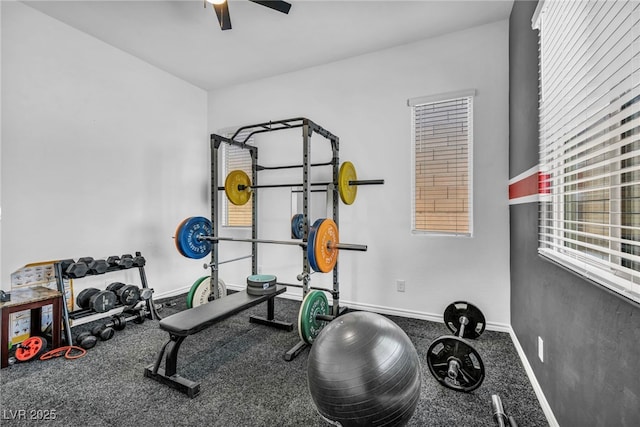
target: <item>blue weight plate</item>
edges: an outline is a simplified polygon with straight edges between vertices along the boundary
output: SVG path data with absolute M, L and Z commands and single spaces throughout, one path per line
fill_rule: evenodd
M 324 220 L 324 218 L 318 218 L 310 228 L 309 233 L 307 245 L 307 254 L 310 266 L 314 271 L 319 272 L 321 271 L 319 267 L 316 259 L 315 246 L 315 242 L 317 234 L 317 230 L 320 225 Z
M 198 240 L 198 236 L 209 236 L 212 232 L 212 225 L 209 219 L 202 217 L 191 217 L 179 225 L 175 238 L 176 240 L 176 245 L 180 253 L 186 257 L 194 259 L 199 259 L 208 255 L 211 251 L 212 246 L 210 241 L 202 240 Z
M 303 222 L 304 218 L 303 214 L 297 214 L 293 215 L 291 222 L 291 232 L 292 238 L 296 239 L 300 239 L 303 238 Z

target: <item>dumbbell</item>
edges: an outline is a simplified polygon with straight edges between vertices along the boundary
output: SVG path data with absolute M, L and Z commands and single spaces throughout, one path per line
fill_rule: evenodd
M 126 311 L 121 314 L 112 315 L 111 320 L 105 324 L 97 325 L 91 329 L 91 334 L 104 341 L 110 340 L 114 335 L 116 330 L 123 330 L 126 326 L 127 321 L 132 320 L 137 323 L 140 323 L 144 322 L 144 316 L 141 309 L 134 312 L 136 313 Z M 128 318 L 125 314 L 131 314 Z
M 127 269 L 132 267 L 133 265 L 133 256 L 130 254 L 124 254 L 120 259 L 119 263 L 119 267 L 122 269 Z
M 93 348 L 97 343 L 97 339 L 94 335 L 87 331 L 86 331 L 77 335 L 74 339 L 75 345 L 80 347 L 86 350 Z
M 106 287 L 106 290 L 114 292 L 118 298 L 118 299 L 123 305 L 130 306 L 135 305 L 140 299 L 140 290 L 137 286 L 131 285 L 127 285 L 123 283 L 119 282 L 113 282 Z
M 108 262 L 105 260 L 95 260 L 91 257 L 83 257 L 78 260 L 79 264 L 81 262 L 87 265 L 88 270 L 86 274 L 104 274 L 107 270 L 109 266 Z
M 96 312 L 101 313 L 106 312 L 114 308 L 117 300 L 116 294 L 111 291 L 107 290 L 102 291 L 95 288 L 87 288 L 79 293 L 76 300 L 79 307 L 86 309 L 90 309 Z
M 472 304 L 462 301 L 458 301 L 451 304 L 445 309 L 444 316 L 445 324 L 456 336 L 443 336 L 436 339 L 429 348 L 427 354 L 427 363 L 432 374 L 442 385 L 457 391 L 470 392 L 479 387 L 484 379 L 485 373 L 484 365 L 480 356 L 473 346 L 466 342 L 463 338 L 477 339 L 483 332 L 486 324 L 484 316 L 480 310 Z
M 146 319 L 146 312 L 142 309 L 137 310 L 126 310 L 119 314 L 111 316 L 111 320 L 105 324 L 100 326 L 104 328 L 112 328 L 113 330 L 120 331 L 126 328 L 127 322 L 133 321 L 134 323 L 139 324 L 143 323 Z M 96 331 L 99 331 L 98 327 L 95 327 Z
M 111 339 L 114 335 L 115 334 L 115 330 L 111 327 L 110 327 L 105 324 L 101 324 L 96 326 L 92 328 L 91 333 L 94 336 L 101 339 L 102 341 L 106 341 Z

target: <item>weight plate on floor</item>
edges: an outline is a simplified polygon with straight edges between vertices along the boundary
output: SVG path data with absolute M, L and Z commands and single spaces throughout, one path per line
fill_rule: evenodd
M 308 344 L 312 344 L 326 324 L 327 322 L 323 320 L 317 320 L 316 315 L 320 314 L 327 315 L 331 314 L 327 298 L 322 291 L 313 290 L 308 292 L 303 301 L 299 311 L 298 322 L 298 330 L 301 339 Z
M 188 308 L 192 308 L 209 302 L 209 298 L 211 294 L 211 276 L 205 276 L 196 280 L 188 293 L 186 303 Z M 226 285 L 224 281 L 219 278 L 218 283 L 218 290 L 221 298 L 227 295 Z
M 251 181 L 248 175 L 243 170 L 232 170 L 227 176 L 225 180 L 225 194 L 230 202 L 235 205 L 243 205 L 247 203 L 251 196 L 251 188 L 250 190 Z M 243 190 L 239 190 L 239 186 L 243 186 Z
M 209 219 L 202 217 L 190 217 L 181 223 L 176 231 L 175 241 L 177 249 L 183 256 L 194 259 L 199 259 L 204 257 L 210 253 L 212 248 L 211 242 L 206 240 L 199 240 L 198 236 L 210 236 L 212 232 L 212 225 Z
M 295 214 L 291 220 L 291 237 L 294 239 L 302 239 L 304 234 L 303 226 L 304 224 L 304 218 L 303 214 Z
M 274 275 L 257 274 L 259 275 L 252 275 L 247 278 L 247 283 L 248 287 L 257 288 L 261 288 L 265 289 L 275 285 L 277 281 L 277 277 Z
M 27 339 L 21 343 L 18 347 L 15 352 L 15 358 L 21 362 L 25 362 L 37 357 L 45 351 L 47 344 L 47 342 L 45 338 L 38 336 L 34 336 Z
M 456 301 L 445 308 L 444 317 L 444 321 L 448 328 L 457 336 L 461 326 L 460 317 L 466 317 L 468 322 L 465 326 L 463 338 L 467 338 L 476 339 L 483 333 L 486 325 L 485 318 L 480 309 L 470 303 L 463 301 Z
M 474 390 L 480 386 L 484 379 L 485 375 L 485 369 L 479 353 L 462 339 L 454 336 L 442 336 L 434 341 L 429 348 L 427 354 L 427 361 L 429 369 L 436 380 L 445 386 L 456 391 L 469 392 Z M 452 364 L 456 365 L 457 376 L 453 377 L 449 374 Z
M 355 181 L 357 178 L 355 167 L 351 162 L 345 161 L 347 162 L 343 162 L 339 170 L 338 181 L 338 189 L 341 200 L 346 204 L 349 205 L 353 204 L 356 198 L 357 192 L 357 185 L 350 185 L 350 181 Z
M 309 238 L 307 248 L 307 253 L 310 265 L 313 271 L 327 273 L 333 270 L 337 262 L 338 256 L 338 249 L 329 247 L 331 245 L 339 243 L 339 237 L 337 225 L 332 219 L 326 218 L 322 218 L 315 221 L 309 234 Z

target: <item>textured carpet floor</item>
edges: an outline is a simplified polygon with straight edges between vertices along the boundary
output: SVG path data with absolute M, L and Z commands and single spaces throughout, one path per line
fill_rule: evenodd
M 326 426 L 315 410 L 306 382 L 308 350 L 289 363 L 281 355 L 299 341 L 297 331 L 287 332 L 249 323 L 250 314 L 265 315 L 267 306 L 263 304 L 243 312 L 185 340 L 179 353 L 178 374 L 201 383 L 201 394 L 193 399 L 144 376 L 144 368 L 153 362 L 159 349 L 168 338 L 168 334 L 160 330 L 156 321 L 148 321 L 141 325 L 130 325 L 109 341 L 101 342 L 84 357 L 74 360 L 56 359 L 15 364 L 0 371 L 0 425 L 42 425 L 30 417 L 54 413 L 56 419 L 47 421 L 45 425 L 84 426 Z M 443 324 L 389 316 L 408 334 L 420 355 L 422 370 L 421 399 L 409 426 L 492 426 L 491 394 L 500 395 L 507 413 L 515 417 L 520 426 L 547 426 L 547 422 L 508 334 L 488 331 L 472 343 L 482 357 L 487 372 L 482 387 L 470 393 L 459 393 L 439 385 L 428 370 L 425 353 L 434 339 L 449 332 Z M 276 299 L 276 318 L 295 323 L 300 303 L 292 300 Z M 180 297 L 174 307 L 166 307 L 159 314 L 164 317 L 184 309 L 184 297 Z M 94 326 L 89 324 L 74 328 L 74 334 Z

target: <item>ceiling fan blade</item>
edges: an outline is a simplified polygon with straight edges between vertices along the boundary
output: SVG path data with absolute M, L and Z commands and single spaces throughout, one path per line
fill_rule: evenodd
M 285 1 L 271 0 L 249 0 L 251 1 L 283 13 L 288 14 L 291 7 L 291 4 Z
M 228 30 L 232 28 L 228 6 L 228 2 L 225 2 L 221 4 L 212 4 L 214 10 L 217 16 L 220 26 L 221 30 Z

